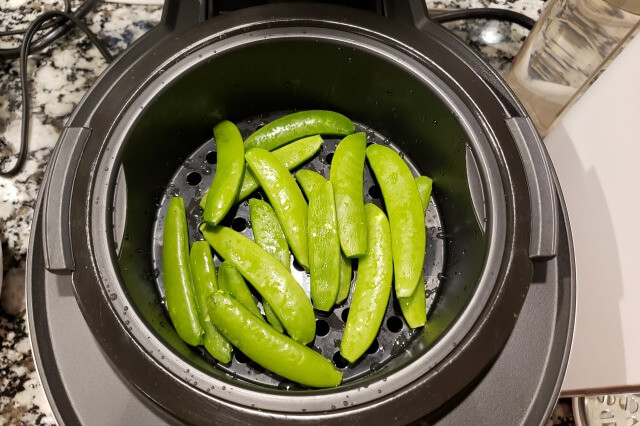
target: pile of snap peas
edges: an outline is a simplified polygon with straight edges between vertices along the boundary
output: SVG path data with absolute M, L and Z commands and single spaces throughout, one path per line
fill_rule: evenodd
M 352 259 L 357 259 L 358 269 L 351 304 L 340 347 L 341 355 L 352 364 L 363 355 L 376 337 L 384 316 L 393 284 L 405 319 L 411 328 L 422 327 L 426 322 L 426 300 L 423 272 L 426 239 L 424 219 L 433 183 L 427 176 L 414 177 L 406 163 L 394 150 L 382 145 L 367 145 L 365 133 L 355 133 L 354 123 L 343 115 L 329 111 L 312 110 L 293 113 L 268 123 L 244 140 L 236 126 L 229 121 L 222 121 L 213 128 L 217 146 L 218 166 L 211 186 L 200 202 L 203 209 L 203 222 L 199 229 L 204 239 L 189 245 L 184 199 L 178 196 L 170 199 L 165 219 L 163 236 L 162 267 L 167 309 L 177 333 L 190 346 L 202 345 L 218 362 L 229 363 L 234 346 L 261 366 L 285 378 L 310 387 L 334 387 L 341 383 L 342 373 L 320 354 L 307 346 L 315 337 L 315 309 L 326 312 L 346 300 L 351 290 Z M 254 198 L 248 201 L 254 241 L 220 224 L 233 205 L 243 200 L 260 187 L 270 202 Z M 313 157 L 324 144 L 321 135 L 344 136 L 335 150 L 328 179 L 310 170 L 291 171 Z M 363 183 L 365 159 L 368 163 L 382 191 L 386 213 L 373 204 L 364 204 Z M 311 301 L 290 272 L 290 249 L 296 261 L 310 274 Z M 257 305 L 248 284 L 261 296 L 265 318 Z M 216 274 L 211 248 L 223 259 Z

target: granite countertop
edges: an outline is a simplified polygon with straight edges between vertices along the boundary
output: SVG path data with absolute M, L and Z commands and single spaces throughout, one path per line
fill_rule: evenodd
M 34 367 L 26 323 L 24 285 L 25 261 L 33 212 L 40 184 L 52 150 L 65 123 L 75 106 L 106 65 L 100 54 L 79 31 L 74 31 L 50 47 L 30 57 L 28 70 L 31 101 L 31 130 L 28 159 L 22 172 L 14 178 L 0 178 L 0 237 L 3 253 L 3 282 L 0 295 L 0 424 L 55 424 Z M 131 5 L 102 3 L 85 18 L 91 29 L 104 39 L 112 52 L 116 55 L 160 20 L 161 8 L 157 6 Z M 491 21 L 468 21 L 445 24 L 456 34 L 467 42 L 501 73 L 505 71 L 528 32 L 516 25 Z M 14 161 L 19 136 L 21 111 L 18 60 L 0 61 L 0 166 L 5 168 Z M 0 31 L 24 27 L 42 11 L 63 8 L 63 0 L 7 0 L 0 3 Z M 427 0 L 430 8 L 502 7 L 522 12 L 535 19 L 539 16 L 544 0 Z M 0 39 L 0 48 L 15 45 L 16 39 L 6 38 Z M 72 5 L 76 8 L 80 0 L 73 0 Z

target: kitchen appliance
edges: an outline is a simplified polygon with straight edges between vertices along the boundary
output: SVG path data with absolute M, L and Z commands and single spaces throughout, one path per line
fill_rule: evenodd
M 542 423 L 555 402 L 566 362 L 573 323 L 574 288 L 571 241 L 562 200 L 550 162 L 527 114 L 495 72 L 445 29 L 430 20 L 422 1 L 361 3 L 363 10 L 324 4 L 272 4 L 221 14 L 207 2 L 167 0 L 161 24 L 125 51 L 97 81 L 70 118 L 52 157 L 38 203 L 32 232 L 27 281 L 29 319 L 35 360 L 53 410 L 60 422 L 117 423 L 133 415 L 138 422 L 237 423 L 407 423 L 418 419 L 445 424 L 494 418 L 497 413 L 492 397 L 513 401 L 501 416 L 510 423 Z M 203 353 L 180 342 L 163 308 L 154 252 L 158 240 L 153 227 L 161 217 L 167 192 L 178 187 L 186 199 L 206 187 L 207 168 L 214 174 L 214 141 L 208 142 L 212 125 L 224 118 L 239 122 L 245 137 L 263 121 L 291 109 L 328 108 L 348 115 L 376 142 L 389 144 L 402 153 L 415 171 L 434 177 L 434 200 L 430 208 L 426 275 L 435 295 L 426 328 L 409 333 L 392 298 L 376 349 L 357 365 L 343 367 L 345 382 L 335 389 L 313 390 L 296 388 L 236 356 L 230 366 L 215 366 Z M 314 344 L 326 356 L 338 360 L 330 338 L 338 339 L 343 325 L 341 308 L 328 317 L 317 317 L 329 325 L 328 335 L 318 335 Z M 311 167 L 325 167 L 336 141 L 329 140 Z M 229 223 L 247 221 L 242 205 Z M 369 185 L 367 199 L 378 198 Z

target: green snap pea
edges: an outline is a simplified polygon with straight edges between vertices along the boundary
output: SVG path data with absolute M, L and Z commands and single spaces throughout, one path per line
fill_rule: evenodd
M 408 325 L 412 328 L 417 328 L 426 325 L 426 292 L 424 282 L 424 272 L 422 272 L 415 290 L 412 295 L 406 298 L 398 298 L 399 304 L 404 317 Z M 426 214 L 432 187 L 432 180 L 425 176 L 421 176 L 415 179 L 420 196 L 424 214 Z
M 392 273 L 392 244 L 389 223 L 385 215 L 379 207 L 369 203 L 365 205 L 365 215 L 368 233 L 368 246 L 367 253 L 362 257 L 358 259 L 358 272 L 352 300 L 340 348 L 341 355 L 352 363 L 365 353 L 377 335 L 385 313 L 391 291 Z
M 297 261 L 305 270 L 309 270 L 309 258 L 307 236 L 307 217 L 308 207 L 300 189 L 286 167 L 271 153 L 261 148 L 254 148 L 245 153 L 245 157 L 248 165 L 256 177 L 267 196 L 278 218 L 292 252 Z
M 266 251 L 275 257 L 288 270 L 290 270 L 290 256 L 286 238 L 279 221 L 272 207 L 264 201 L 257 199 L 249 199 L 249 209 L 251 224 L 255 242 Z
M 267 203 L 261 200 L 255 199 L 249 199 L 249 206 L 250 218 L 255 242 L 266 251 L 271 254 L 284 265 L 287 270 L 290 270 L 290 254 L 284 233 L 276 215 L 271 206 Z M 268 321 L 277 331 L 283 332 L 282 326 L 268 303 L 263 299 L 263 308 Z
M 179 336 L 189 345 L 196 346 L 201 343 L 204 332 L 199 320 L 197 304 L 189 260 L 189 239 L 184 202 L 181 197 L 174 197 L 169 200 L 168 210 L 166 214 L 163 233 L 162 268 L 166 302 L 170 318 Z
M 333 387 L 339 385 L 342 379 L 342 373 L 336 370 L 331 362 L 315 351 L 278 332 L 264 322 L 257 319 L 240 303 L 224 292 L 218 291 L 208 300 L 213 322 L 226 337 L 248 357 L 265 368 L 285 378 L 307 386 L 316 387 Z
M 355 127 L 352 121 L 343 115 L 335 112 L 319 110 L 311 110 L 307 111 L 302 111 L 290 114 L 275 120 L 267 124 L 249 136 L 245 142 L 245 149 L 260 148 L 270 151 L 281 146 L 298 139 L 307 136 L 320 134 L 335 135 L 347 135 L 355 132 Z
M 426 176 L 420 176 L 415 179 L 415 182 L 421 198 L 423 210 L 423 214 L 427 215 L 426 214 L 430 197 L 431 195 L 433 182 L 432 179 Z
M 340 304 L 346 300 L 349 294 L 351 285 L 352 262 L 342 251 L 340 254 L 340 281 L 338 293 L 336 300 L 336 304 Z
M 222 261 L 218 270 L 218 274 L 219 288 L 224 291 L 232 295 L 249 311 L 257 317 L 264 321 L 263 317 L 246 282 L 243 277 L 233 264 L 228 261 Z
M 286 166 L 290 170 L 294 169 L 315 155 L 321 148 L 323 141 L 320 135 L 314 135 L 296 141 L 273 151 L 272 154 Z M 236 201 L 237 202 L 241 201 L 247 197 L 260 186 L 251 169 L 245 168 L 245 172 Z M 200 202 L 200 206 L 204 209 L 206 204 L 206 199 L 209 192 L 205 192 Z
M 263 307 L 265 315 L 270 325 L 276 330 L 281 333 L 285 331 L 282 325 L 277 316 L 269 304 L 263 299 Z
M 340 255 L 340 281 L 338 293 L 336 300 L 336 304 L 339 304 L 345 301 L 349 293 L 351 285 L 351 276 L 352 268 L 351 261 L 341 250 Z M 296 178 L 308 199 L 316 186 L 326 182 L 325 178 L 317 172 L 303 169 L 295 173 Z
M 312 306 L 303 289 L 287 269 L 276 259 L 255 243 L 232 229 L 220 226 L 204 226 L 200 228 L 206 240 L 222 258 L 231 262 L 271 306 L 285 329 L 293 339 L 305 344 L 313 340 L 315 336 L 315 316 Z
M 319 184 L 321 184 L 327 181 L 323 176 L 318 173 L 314 171 L 303 169 L 296 172 L 295 176 L 307 199 L 309 199 L 314 188 Z
M 424 261 L 426 242 L 424 219 L 420 197 L 413 175 L 405 162 L 396 152 L 389 148 L 381 145 L 371 145 L 366 150 L 366 155 L 381 190 L 389 219 L 392 240 L 393 264 L 395 283 L 395 289 L 397 297 L 409 297 L 415 289 L 421 273 Z
M 334 186 L 339 236 L 342 250 L 348 258 L 359 257 L 365 254 L 367 249 L 367 238 L 364 209 L 363 183 L 366 141 L 366 135 L 360 132 L 345 137 L 338 145 L 335 151 L 331 162 L 330 179 Z
M 218 289 L 215 270 L 211 253 L 211 249 L 208 243 L 204 241 L 197 241 L 192 245 L 190 253 L 190 263 L 194 284 L 200 322 L 204 332 L 204 338 L 203 343 L 205 348 L 214 358 L 223 363 L 230 363 L 232 349 L 231 345 L 228 341 L 216 328 L 211 321 L 210 316 L 208 312 L 207 299 Z
M 226 120 L 221 122 L 214 127 L 214 136 L 216 141 L 218 156 L 217 169 L 209 191 L 203 215 L 204 221 L 212 225 L 216 225 L 224 218 L 236 199 L 244 173 L 244 147 L 240 132 L 234 124 Z
M 340 283 L 340 245 L 338 235 L 333 186 L 330 181 L 326 181 L 316 186 L 310 196 L 308 214 L 309 212 L 309 240 L 310 280 L 311 299 L 315 308 L 324 311 L 330 311 L 336 301 Z

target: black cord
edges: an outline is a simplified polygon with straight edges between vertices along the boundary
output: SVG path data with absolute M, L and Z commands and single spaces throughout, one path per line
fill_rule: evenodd
M 36 18 L 29 26 L 25 32 L 20 48 L 20 80 L 22 87 L 22 122 L 18 155 L 16 163 L 8 170 L 4 170 L 0 171 L 0 176 L 5 177 L 9 177 L 14 176 L 20 172 L 26 160 L 28 153 L 29 113 L 29 87 L 27 73 L 27 59 L 32 50 L 32 42 L 35 35 L 47 22 L 57 17 L 60 22 L 64 21 L 61 26 L 77 25 L 82 30 L 98 49 L 107 62 L 111 62 L 113 58 L 106 45 L 89 28 L 76 14 L 60 11 L 50 11 L 44 13 Z
M 12 30 L 0 31 L 0 37 L 15 35 L 20 35 L 26 33 L 27 29 L 25 28 L 23 29 L 18 29 Z M 40 30 L 48 29 L 60 23 L 65 19 L 62 17 L 60 17 L 47 23 L 43 25 Z M 64 0 L 65 7 L 64 12 L 71 12 L 71 0 Z
M 29 52 L 30 54 L 43 49 L 65 34 L 74 27 L 74 23 L 62 17 L 57 25 L 52 25 L 52 29 L 48 31 L 33 42 L 30 47 Z M 65 12 L 70 13 L 79 18 L 86 16 L 97 4 L 101 0 L 85 0 L 75 11 L 71 12 L 70 7 L 70 0 L 65 0 Z M 19 46 L 10 48 L 0 48 L 0 59 L 15 59 L 20 57 L 21 48 Z M 22 30 L 10 30 L 0 34 L 0 36 L 13 35 L 17 32 L 22 34 Z M 41 27 L 40 30 L 45 29 Z
M 488 19 L 512 22 L 517 24 L 529 30 L 531 30 L 535 23 L 535 20 L 523 14 L 510 10 L 495 8 L 475 8 L 473 9 L 465 9 L 457 11 L 434 13 L 432 17 L 436 22 L 442 23 L 459 20 L 478 19 Z

